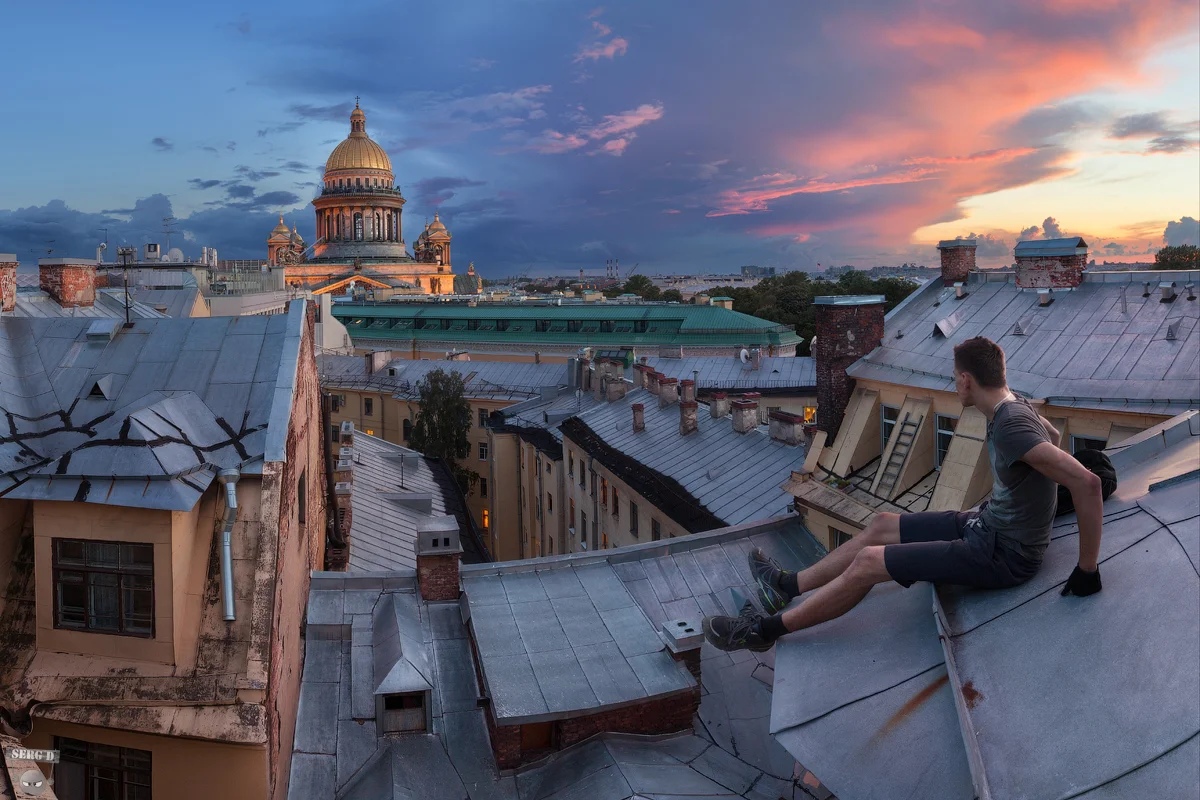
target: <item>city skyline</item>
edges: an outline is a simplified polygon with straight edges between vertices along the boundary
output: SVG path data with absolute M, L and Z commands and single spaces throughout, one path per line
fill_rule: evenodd
M 600 269 L 610 257 L 648 273 L 724 271 L 745 264 L 814 269 L 817 265 L 931 263 L 936 240 L 975 234 L 981 265 L 1008 263 L 1018 238 L 1083 235 L 1097 260 L 1146 260 L 1157 247 L 1200 240 L 1200 55 L 1197 8 L 1188 2 L 983 4 L 881 3 L 851 11 L 765 3 L 739 8 L 713 2 L 689 4 L 687 15 L 669 6 L 562 4 L 533 0 L 498 7 L 477 2 L 456 8 L 366 7 L 354 15 L 319 4 L 275 3 L 249 11 L 217 1 L 196 10 L 129 3 L 116 10 L 79 5 L 68 15 L 29 5 L 11 14 L 12 45 L 2 57 L 24 79 L 9 92 L 5 180 L 0 187 L 0 247 L 32 268 L 38 256 L 88 256 L 107 235 L 111 245 L 163 241 L 163 217 L 175 217 L 173 243 L 194 257 L 202 246 L 216 247 L 223 258 L 266 258 L 266 239 L 281 212 L 310 242 L 315 238 L 311 204 L 325 158 L 342 137 L 357 94 L 369 118 L 369 133 L 389 152 L 407 201 L 404 234 L 410 245 L 436 210 L 454 234 L 458 264 L 473 260 L 484 276 Z

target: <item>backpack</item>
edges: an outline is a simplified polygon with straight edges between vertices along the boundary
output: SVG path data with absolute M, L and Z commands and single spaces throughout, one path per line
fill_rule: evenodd
M 1091 449 L 1084 449 L 1075 454 L 1076 460 L 1101 479 L 1102 498 L 1106 501 L 1116 489 L 1118 484 L 1116 472 L 1111 461 L 1103 451 Z M 1067 514 L 1075 510 L 1070 490 L 1060 484 L 1057 489 L 1057 507 L 1056 516 Z

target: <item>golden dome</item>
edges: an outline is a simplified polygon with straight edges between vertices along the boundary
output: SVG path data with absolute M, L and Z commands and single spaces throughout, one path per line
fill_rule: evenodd
M 348 137 L 335 148 L 327 160 L 325 171 L 327 175 L 331 172 L 340 171 L 371 170 L 382 170 L 390 173 L 392 169 L 389 157 L 382 147 L 368 137 L 365 131 L 365 114 L 357 104 L 351 115 L 351 131 Z
M 450 238 L 446 226 L 440 220 L 438 213 L 436 211 L 433 222 L 427 225 L 425 232 L 431 238 L 435 237 L 442 239 Z
M 286 238 L 290 238 L 290 231 L 285 223 L 282 215 L 280 215 L 278 224 L 271 232 L 271 238 L 282 236 Z

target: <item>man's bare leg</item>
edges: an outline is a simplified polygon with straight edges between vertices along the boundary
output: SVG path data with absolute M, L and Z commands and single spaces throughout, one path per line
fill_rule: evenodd
M 817 589 L 828 584 L 847 570 L 861 551 L 868 547 L 900 543 L 899 514 L 882 512 L 877 514 L 863 531 L 831 551 L 823 558 L 813 565 L 797 574 L 797 586 L 800 594 Z
M 810 627 L 845 614 L 863 600 L 874 585 L 892 580 L 887 571 L 884 560 L 884 547 L 877 545 L 859 546 L 858 551 L 842 572 L 796 605 L 783 612 L 782 621 L 788 632 Z M 848 544 L 836 548 L 834 552 L 845 548 Z

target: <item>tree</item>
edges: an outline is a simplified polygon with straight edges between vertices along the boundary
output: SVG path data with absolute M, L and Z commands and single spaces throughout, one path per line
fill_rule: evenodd
M 662 293 L 660 289 L 654 285 L 649 277 L 642 275 L 634 275 L 627 280 L 623 288 L 625 293 L 637 294 L 642 298 L 648 300 L 657 300 L 661 299 Z
M 1155 268 L 1163 270 L 1172 270 L 1195 269 L 1200 268 L 1200 248 L 1195 245 L 1187 244 L 1183 245 L 1162 247 L 1155 255 Z
M 437 369 L 427 374 L 418 384 L 419 407 L 409 440 L 411 447 L 427 456 L 441 459 L 447 463 L 465 493 L 480 476 L 458 464 L 458 460 L 468 456 L 470 446 L 468 435 L 472 422 L 472 411 L 469 403 L 465 398 L 465 385 L 461 374 Z
M 682 294 L 677 290 L 673 289 L 669 289 L 662 292 L 660 299 L 665 302 L 682 302 L 683 300 Z

